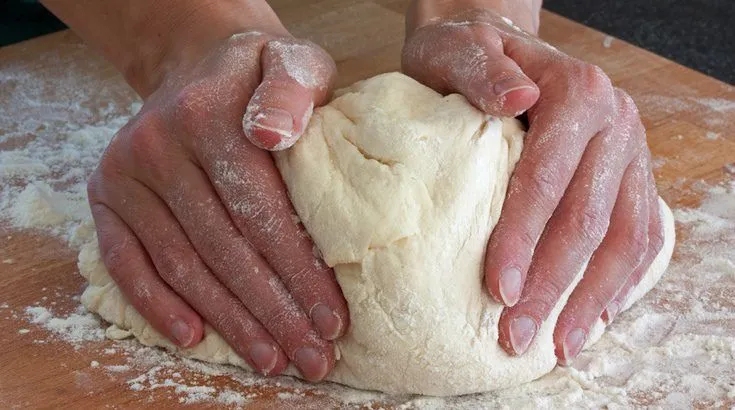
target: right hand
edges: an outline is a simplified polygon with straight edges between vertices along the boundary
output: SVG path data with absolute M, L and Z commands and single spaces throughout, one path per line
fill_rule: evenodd
M 291 360 L 307 380 L 321 380 L 333 367 L 336 359 L 332 341 L 344 334 L 350 322 L 347 307 L 333 272 L 315 254 L 310 238 L 296 217 L 270 153 L 259 148 L 288 148 L 305 129 L 314 106 L 325 103 L 336 73 L 333 61 L 323 50 L 310 42 L 293 39 L 279 23 L 273 34 L 249 31 L 226 38 L 200 55 L 190 55 L 163 76 L 159 86 L 148 96 L 141 111 L 115 135 L 89 182 L 88 193 L 103 258 L 111 276 L 134 307 L 158 331 L 181 348 L 193 347 L 202 339 L 205 321 L 215 328 L 232 348 L 257 371 L 269 376 L 279 374 Z
M 659 214 L 658 196 L 643 124 L 631 96 L 613 86 L 609 78 L 597 67 L 562 53 L 532 34 L 538 26 L 538 18 L 529 13 L 534 2 L 515 0 L 415 0 L 407 19 L 407 38 L 403 54 L 403 69 L 409 75 L 443 93 L 460 92 L 481 111 L 494 116 L 516 116 L 527 111 L 529 125 L 521 154 L 510 178 L 503 210 L 489 240 L 485 258 L 485 284 L 490 296 L 505 306 L 498 323 L 498 341 L 509 355 L 524 355 L 582 268 L 585 272 L 565 302 L 554 328 L 555 351 L 560 364 L 569 365 L 582 349 L 599 318 L 610 324 L 663 246 L 663 228 Z M 504 16 L 514 17 L 527 31 Z

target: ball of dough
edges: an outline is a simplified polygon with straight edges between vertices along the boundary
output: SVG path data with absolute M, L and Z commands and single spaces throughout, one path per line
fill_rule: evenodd
M 316 110 L 304 136 L 289 150 L 274 154 L 297 213 L 329 266 L 333 267 L 350 309 L 351 328 L 337 343 L 341 357 L 328 379 L 362 389 L 444 396 L 493 390 L 531 381 L 551 371 L 556 363 L 552 338 L 556 318 L 581 274 L 564 294 L 525 355 L 511 358 L 499 347 L 497 324 L 502 308 L 484 289 L 482 269 L 486 243 L 502 209 L 508 180 L 521 152 L 524 133 L 517 120 L 492 118 L 475 109 L 460 95 L 443 96 L 400 73 L 389 73 L 366 80 L 338 92 L 333 102 Z M 81 271 L 91 282 L 82 299 L 86 306 L 114 324 L 113 331 L 125 330 L 147 344 L 176 348 L 147 324 L 122 297 L 99 260 L 95 242 L 85 247 L 80 256 Z M 210 327 L 202 344 L 180 352 L 185 356 L 248 367 Z M 651 288 L 665 270 L 673 248 L 673 221 L 667 206 L 661 201 L 661 211 L 666 231 L 666 244 L 626 308 Z M 601 321 L 596 325 L 596 337 L 603 329 Z

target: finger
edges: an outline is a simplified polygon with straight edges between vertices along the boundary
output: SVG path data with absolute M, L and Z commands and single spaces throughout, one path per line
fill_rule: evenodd
M 281 38 L 268 41 L 261 51 L 261 61 L 263 77 L 261 83 L 254 92 L 242 121 L 245 134 L 254 145 L 269 150 L 281 150 L 292 146 L 303 133 L 311 116 L 314 107 L 325 103 L 330 89 L 336 76 L 336 68 L 330 56 L 315 44 L 294 39 Z
M 531 107 L 539 97 L 539 90 L 535 83 L 529 79 L 515 62 L 504 54 L 503 43 L 497 32 L 493 27 L 481 22 L 448 22 L 438 26 L 429 26 L 419 29 L 404 46 L 402 65 L 404 73 L 441 92 L 458 92 L 465 96 L 473 105 L 489 114 L 497 116 L 517 116 Z
M 256 370 L 267 375 L 278 374 L 289 364 L 286 356 L 269 333 L 229 290 L 224 287 L 201 260 L 189 242 L 179 223 L 170 212 L 165 204 L 149 189 L 137 181 L 127 178 L 114 190 L 106 189 L 105 196 L 111 207 L 131 228 L 144 246 L 160 277 L 210 323 L 219 332 L 232 348 Z M 134 202 L 127 198 L 135 198 Z
M 636 114 L 628 105 L 633 100 L 622 100 L 613 126 L 600 133 L 590 142 L 581 162 L 558 207 L 555 211 L 537 245 L 520 300 L 517 304 L 504 310 L 499 325 L 501 345 L 510 353 L 517 354 L 523 353 L 534 339 L 540 325 L 547 317 L 601 242 L 607 229 L 611 214 L 624 172 L 638 150 L 643 133 L 642 125 L 634 120 Z
M 629 277 L 624 285 L 618 292 L 614 299 L 610 302 L 601 316 L 604 321 L 608 324 L 612 322 L 619 313 L 628 308 L 628 300 L 633 291 L 640 282 L 651 266 L 663 247 L 664 239 L 664 229 L 661 218 L 659 200 L 654 178 L 649 164 L 648 166 L 647 188 L 648 204 L 648 220 L 647 224 L 648 240 L 648 245 L 646 253 L 643 260 L 640 264 Z
M 570 296 L 556 323 L 554 334 L 556 356 L 561 364 L 568 365 L 578 354 L 586 342 L 590 329 L 597 321 L 601 314 L 625 283 L 627 279 L 642 261 L 648 246 L 648 233 L 647 229 L 648 217 L 647 178 L 647 157 L 642 153 L 627 167 L 610 219 L 610 225 L 605 237 L 588 264 L 583 277 Z
M 135 309 L 160 333 L 182 348 L 194 347 L 203 337 L 203 323 L 198 314 L 160 278 L 142 246 L 128 226 L 109 208 L 101 203 L 92 203 L 91 208 L 97 229 L 99 246 L 106 267 L 110 275 Z

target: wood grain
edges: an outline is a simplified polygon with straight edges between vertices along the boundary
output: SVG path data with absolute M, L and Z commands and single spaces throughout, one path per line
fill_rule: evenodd
M 83 282 L 76 270 L 76 255 L 62 242 L 35 232 L 17 231 L 5 226 L 0 231 L 0 289 L 0 302 L 9 306 L 0 310 L 0 370 L 0 407 L 61 408 L 94 408 L 112 405 L 124 408 L 158 408 L 179 406 L 178 397 L 168 389 L 133 393 L 125 383 L 132 373 L 113 374 L 90 366 L 91 360 L 99 360 L 102 365 L 125 362 L 121 355 L 100 356 L 100 352 L 112 342 L 95 342 L 78 349 L 67 343 L 50 341 L 47 332 L 28 323 L 24 307 L 52 300 L 58 313 L 70 311 L 79 303 L 68 296 L 78 294 Z M 687 188 L 698 181 L 718 182 L 726 176 L 724 166 L 735 161 L 735 111 L 721 102 L 735 100 L 735 91 L 733 87 L 618 40 L 605 47 L 605 35 L 545 11 L 542 16 L 541 37 L 565 52 L 600 66 L 610 75 L 615 84 L 627 90 L 637 102 L 648 133 L 649 142 L 657 164 L 656 174 L 662 195 L 672 206 L 696 204 L 700 198 L 696 191 Z M 308 38 L 322 45 L 336 59 L 340 73 L 339 86 L 376 74 L 399 69 L 399 55 L 403 39 L 403 13 L 407 0 L 352 1 L 348 0 L 296 1 L 276 0 L 270 2 L 295 35 Z M 107 98 L 132 101 L 132 94 L 115 71 L 73 34 L 67 31 L 0 49 L 0 70 L 9 66 L 20 67 L 49 84 L 62 77 L 67 69 L 78 70 L 89 78 L 106 83 Z M 259 397 L 250 404 L 251 408 L 271 408 L 278 405 L 275 396 L 281 389 L 274 387 L 258 387 Z M 333 407 L 340 404 L 329 398 L 311 394 L 299 404 L 310 407 Z M 211 381 L 218 387 L 243 388 L 230 378 L 221 375 Z M 106 104 L 96 95 L 90 95 L 85 104 Z M 59 99 L 50 85 L 48 99 Z M 29 333 L 21 335 L 19 329 L 29 329 Z

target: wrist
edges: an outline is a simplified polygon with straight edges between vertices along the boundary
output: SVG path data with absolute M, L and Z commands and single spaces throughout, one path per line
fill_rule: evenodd
M 407 34 L 434 21 L 453 17 L 469 10 L 476 9 L 490 10 L 513 21 L 516 25 L 533 34 L 537 34 L 542 0 L 412 0 L 406 17 Z
M 282 25 L 275 14 L 265 1 L 247 1 L 243 0 L 223 1 L 179 1 L 177 5 L 170 10 L 160 9 L 139 22 L 140 30 L 135 34 L 137 38 L 137 47 L 133 47 L 123 55 L 118 65 L 127 82 L 144 98 L 154 92 L 172 72 L 177 72 L 195 64 L 219 44 L 234 34 L 250 31 L 260 31 L 280 35 L 288 35 L 288 31 Z

